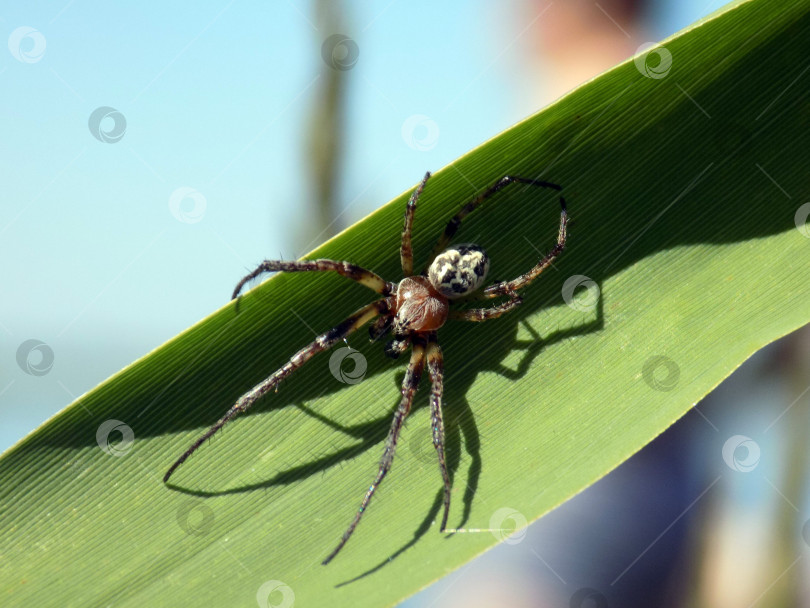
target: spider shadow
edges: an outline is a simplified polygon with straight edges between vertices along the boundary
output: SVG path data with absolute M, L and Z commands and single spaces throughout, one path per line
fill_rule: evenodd
M 444 400 L 445 444 L 447 467 L 454 488 L 461 460 L 462 443 L 471 460 L 462 499 L 463 509 L 460 521 L 453 527 L 452 502 L 449 526 L 459 530 L 468 524 L 483 465 L 481 450 L 481 435 L 470 403 L 466 396 L 480 372 L 494 372 L 511 380 L 517 380 L 526 375 L 535 359 L 545 348 L 566 340 L 602 330 L 604 326 L 603 303 L 600 284 L 600 295 L 594 304 L 594 319 L 575 327 L 555 330 L 543 338 L 525 319 L 532 311 L 527 309 L 520 314 L 513 314 L 508 330 L 490 323 L 492 329 L 502 334 L 503 338 L 480 342 L 487 345 L 485 360 L 492 365 L 477 367 L 475 373 L 461 373 L 461 369 L 453 372 L 452 361 L 463 359 L 465 352 L 458 345 L 462 341 L 449 342 L 444 349 L 446 367 Z M 441 513 L 443 506 L 443 488 L 439 487 L 430 509 L 416 529 L 412 538 L 388 557 L 359 575 L 335 586 L 341 587 L 360 580 L 378 571 L 411 548 L 425 535 Z M 430 428 L 426 427 L 421 445 L 429 450 L 414 450 L 420 460 L 426 460 L 426 451 L 433 452 Z M 354 436 L 356 430 L 330 421 L 316 413 L 301 409 L 333 428 Z M 513 351 L 523 351 L 516 369 L 506 366 L 502 362 Z M 516 336 L 521 323 L 531 338 L 520 340 Z M 432 458 L 437 475 L 437 484 L 441 485 L 436 457 L 434 452 Z M 449 539 L 455 535 L 452 531 L 444 538 Z M 509 315 L 500 319 L 504 325 Z M 382 441 L 385 436 L 380 436 L 374 443 Z M 427 406 L 422 403 L 414 409 Z M 457 323 L 457 327 L 470 323 Z M 405 373 L 399 375 L 400 382 Z
M 511 380 L 519 380 L 528 372 L 537 356 L 546 348 L 568 339 L 602 330 L 604 326 L 602 295 L 595 302 L 593 319 L 578 326 L 555 330 L 544 337 L 525 319 L 541 306 L 530 307 L 525 305 L 497 320 L 479 324 L 463 322 L 448 323 L 446 336 L 440 335 L 445 361 L 445 391 L 444 396 L 445 448 L 448 473 L 455 488 L 460 466 L 463 446 L 471 460 L 462 498 L 462 515 L 454 525 L 451 505 L 450 526 L 456 529 L 463 528 L 469 520 L 483 465 L 481 453 L 481 435 L 467 394 L 480 373 L 492 372 Z M 182 493 L 202 498 L 238 494 L 288 484 L 305 479 L 318 472 L 323 472 L 344 461 L 357 457 L 369 449 L 379 448 L 387 435 L 393 414 L 400 401 L 398 397 L 384 415 L 370 421 L 350 425 L 342 424 L 300 403 L 292 404 L 305 414 L 330 428 L 358 440 L 355 444 L 283 471 L 267 479 L 222 490 L 202 490 L 185 488 L 170 482 L 167 487 Z M 385 559 L 356 577 L 337 585 L 342 586 L 362 579 L 376 572 L 415 545 L 430 528 L 443 509 L 443 488 L 439 487 L 433 502 L 410 540 Z M 411 439 L 406 442 L 401 441 L 398 461 L 402 459 L 403 447 L 424 464 L 430 463 L 436 470 L 437 484 L 441 484 L 430 428 L 408 430 L 407 419 L 405 433 L 410 431 Z M 518 364 L 513 369 L 503 364 L 504 359 L 514 351 L 522 351 Z M 417 396 L 411 414 L 427 406 L 427 399 Z M 417 395 L 425 394 L 430 383 L 425 372 Z M 517 339 L 520 324 L 529 335 L 529 339 Z M 394 380 L 398 390 L 405 374 L 401 370 Z M 469 346 L 470 338 L 474 339 L 474 358 L 470 357 Z M 459 361 L 466 361 L 466 366 L 453 365 Z M 447 539 L 455 535 L 449 532 Z

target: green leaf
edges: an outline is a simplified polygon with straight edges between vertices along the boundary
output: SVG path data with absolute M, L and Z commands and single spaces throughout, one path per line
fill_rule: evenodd
M 657 63 L 654 54 L 620 65 L 438 172 L 425 189 L 416 218 L 417 263 L 422 263 L 444 224 L 461 204 L 507 173 L 539 177 L 563 184 L 571 215 L 570 246 L 550 270 L 524 291 L 525 303 L 517 312 L 483 324 L 450 323 L 439 334 L 445 352 L 447 448 L 454 479 L 451 527 L 504 528 L 535 519 L 607 473 L 670 425 L 756 350 L 810 320 L 810 232 L 803 223 L 809 194 L 808 169 L 810 6 L 807 2 L 778 3 L 761 0 L 737 4 L 664 43 L 672 64 Z M 97 605 L 250 605 L 281 580 L 300 606 L 380 606 L 402 599 L 497 543 L 502 533 L 439 534 L 441 483 L 431 444 L 424 385 L 403 434 L 392 470 L 346 549 L 326 568 L 319 564 L 338 541 L 376 470 L 406 363 L 384 358 L 380 344 L 369 344 L 363 331 L 349 340 L 369 363 L 363 382 L 343 385 L 329 371 L 329 354 L 322 354 L 190 458 L 166 488 L 160 479 L 171 462 L 245 391 L 266 376 L 319 331 L 333 325 L 375 295 L 335 275 L 279 275 L 222 309 L 94 389 L 4 454 L 0 462 L 0 601 L 4 606 Z M 510 186 L 469 217 L 458 236 L 485 245 L 493 259 L 492 278 L 508 279 L 528 269 L 553 242 L 558 222 L 555 194 Z M 351 260 L 397 280 L 399 236 L 407 192 L 311 254 Z M 108 419 L 131 427 L 135 441 L 121 443 L 101 450 L 96 435 Z M 588 276 L 591 292 L 579 289 L 567 305 L 562 294 L 567 278 Z M 278 605 L 286 596 L 277 589 L 270 598 Z

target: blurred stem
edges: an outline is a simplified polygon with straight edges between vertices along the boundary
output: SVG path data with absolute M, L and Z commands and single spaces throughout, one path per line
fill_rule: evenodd
M 307 165 L 311 171 L 309 181 L 313 188 L 312 195 L 313 199 L 303 232 L 304 241 L 309 241 L 307 249 L 337 233 L 339 228 L 337 224 L 337 196 L 343 165 L 342 145 L 345 137 L 345 92 L 348 72 L 324 66 L 318 85 L 318 91 L 309 126 L 307 155 L 309 161 Z M 343 27 L 344 3 L 338 0 L 315 0 L 315 22 L 319 24 L 318 48 L 317 53 L 321 55 L 320 46 L 326 37 L 334 33 L 342 33 Z
M 806 496 L 809 464 L 806 447 L 806 430 L 810 424 L 810 408 L 808 408 L 807 379 L 810 374 L 810 327 L 806 326 L 789 337 L 784 360 L 777 363 L 785 365 L 788 383 L 788 399 L 792 406 L 785 416 L 790 421 L 785 424 L 785 475 L 783 482 L 786 500 L 780 501 L 778 550 L 777 557 L 777 576 L 789 568 L 788 574 L 780 579 L 781 584 L 773 597 L 774 605 L 801 606 L 801 576 L 803 564 L 793 564 L 803 547 L 802 537 L 797 539 L 797 530 L 801 531 L 806 515 L 801 507 Z
M 762 378 L 779 375 L 782 399 L 774 399 L 769 415 L 774 419 L 782 416 L 769 432 L 778 437 L 779 452 L 769 456 L 781 464 L 772 466 L 780 475 L 770 479 L 759 470 L 754 482 L 773 502 L 776 508 L 757 514 L 757 525 L 771 531 L 766 542 L 755 547 L 755 553 L 736 555 L 722 544 L 730 542 L 722 531 L 723 518 L 740 516 L 728 512 L 728 503 L 716 495 L 712 496 L 696 537 L 685 585 L 687 592 L 681 606 L 715 608 L 726 593 L 717 575 L 739 567 L 739 571 L 745 571 L 747 561 L 756 560 L 765 564 L 755 575 L 757 579 L 751 594 L 761 593 L 760 597 L 753 595 L 746 600 L 757 606 L 801 606 L 802 564 L 795 561 L 801 555 L 803 540 L 799 535 L 806 517 L 801 507 L 807 492 L 809 460 L 806 451 L 806 430 L 810 424 L 810 395 L 807 391 L 807 380 L 810 375 L 810 325 L 780 340 L 770 363 L 758 372 Z M 752 587 L 748 580 L 740 582 L 745 586 Z M 722 560 L 732 560 L 734 564 L 721 563 Z M 748 535 L 751 530 L 744 530 L 741 535 Z M 731 606 L 730 601 L 719 605 Z

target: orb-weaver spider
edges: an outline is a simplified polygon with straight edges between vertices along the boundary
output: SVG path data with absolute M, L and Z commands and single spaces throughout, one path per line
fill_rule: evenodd
M 563 250 L 566 242 L 568 218 L 564 198 L 560 195 L 561 214 L 557 241 L 551 250 L 529 271 L 510 281 L 500 281 L 481 290 L 489 268 L 489 259 L 483 248 L 473 244 L 448 245 L 464 218 L 489 197 L 511 183 L 520 183 L 561 191 L 561 187 L 554 183 L 507 175 L 462 207 L 447 225 L 422 272 L 414 276 L 411 234 L 417 201 L 431 175 L 428 171 L 407 202 L 400 250 L 401 264 L 404 277 L 398 284 L 388 282 L 373 272 L 348 262 L 323 259 L 296 261 L 266 260 L 238 283 L 231 298 L 237 298 L 245 284 L 266 272 L 334 271 L 375 291 L 383 297 L 362 308 L 292 356 L 290 360 L 266 379 L 239 398 L 234 406 L 175 461 L 164 476 L 165 483 L 177 468 L 212 435 L 318 353 L 328 349 L 366 323 L 377 317 L 368 330 L 373 341 L 392 331 L 394 337 L 385 347 L 386 355 L 396 358 L 411 345 L 412 353 L 401 389 L 402 396 L 388 435 L 376 478 L 366 493 L 358 511 L 336 547 L 322 563 L 327 565 L 349 540 L 378 487 L 390 469 L 403 423 L 410 411 L 423 369 L 427 367 L 431 383 L 430 403 L 432 432 L 444 486 L 444 509 L 440 530 L 445 531 L 449 513 L 451 485 L 445 459 L 442 406 L 443 384 L 443 356 L 437 341 L 437 331 L 449 319 L 483 321 L 498 317 L 520 305 L 523 300 L 517 292 L 541 274 Z M 449 303 L 502 297 L 509 300 L 488 308 L 449 310 Z

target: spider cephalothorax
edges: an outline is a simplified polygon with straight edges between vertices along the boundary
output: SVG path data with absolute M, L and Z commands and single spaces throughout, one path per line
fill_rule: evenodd
M 393 325 L 393 330 L 396 335 L 404 335 L 409 331 L 433 331 L 438 329 L 446 322 L 449 305 L 447 298 L 437 291 L 428 279 L 422 276 L 406 277 L 398 284 L 395 305 L 392 311 L 395 315 Z
M 164 476 L 164 482 L 203 443 L 233 418 L 243 412 L 316 354 L 330 348 L 360 327 L 376 318 L 368 330 L 373 341 L 391 332 L 394 338 L 385 346 L 385 354 L 395 358 L 411 346 L 412 353 L 402 386 L 402 397 L 394 416 L 376 478 L 367 491 L 359 509 L 337 546 L 322 563 L 331 561 L 352 535 L 377 488 L 391 467 L 396 446 L 403 423 L 410 411 L 423 369 L 427 369 L 432 387 L 430 399 L 433 440 L 444 485 L 444 510 L 440 530 L 445 530 L 449 513 L 451 485 L 445 459 L 442 404 L 443 386 L 443 356 L 437 340 L 437 331 L 449 319 L 480 321 L 496 318 L 520 305 L 523 299 L 516 293 L 541 274 L 562 251 L 566 243 L 568 219 L 565 200 L 560 195 L 561 214 L 557 240 L 550 252 L 526 273 L 510 281 L 502 281 L 483 288 L 489 265 L 489 258 L 481 247 L 471 244 L 448 245 L 464 218 L 489 197 L 508 184 L 519 183 L 560 191 L 561 187 L 553 183 L 514 176 L 505 176 L 464 206 L 448 223 L 425 268 L 420 274 L 414 276 L 411 232 L 417 201 L 431 173 L 427 173 L 407 203 L 400 253 L 404 277 L 398 284 L 390 283 L 371 271 L 347 262 L 323 259 L 288 262 L 267 260 L 239 282 L 232 295 L 237 297 L 246 283 L 266 272 L 334 271 L 375 291 L 382 297 L 361 309 L 293 355 L 290 360 L 266 379 L 239 398 L 232 408 L 177 459 Z M 508 299 L 492 307 L 450 310 L 450 303 L 499 298 Z

